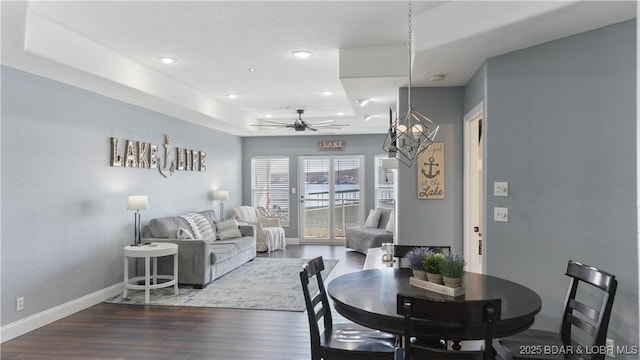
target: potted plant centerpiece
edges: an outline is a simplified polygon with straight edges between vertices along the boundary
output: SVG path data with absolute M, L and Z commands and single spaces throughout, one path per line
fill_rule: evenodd
M 444 257 L 443 253 L 438 253 L 430 251 L 426 256 L 423 261 L 423 268 L 427 274 L 427 280 L 434 283 L 442 284 L 441 264 Z
M 441 271 L 444 283 L 444 285 L 451 287 L 456 288 L 461 286 L 461 279 L 465 272 L 464 268 L 466 264 L 463 258 L 459 255 L 452 254 L 448 254 L 443 257 L 441 264 Z
M 426 280 L 426 274 L 423 268 L 423 261 L 428 253 L 430 252 L 430 249 L 425 247 L 415 247 L 406 253 L 404 257 L 406 261 L 408 266 L 413 270 L 414 277 L 421 280 Z

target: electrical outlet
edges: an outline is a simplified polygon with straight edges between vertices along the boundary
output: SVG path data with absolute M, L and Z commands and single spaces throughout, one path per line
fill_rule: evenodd
M 22 297 L 20 297 L 16 299 L 16 311 L 22 311 L 24 308 L 24 298 Z
M 613 339 L 607 338 L 606 341 L 606 356 L 608 357 L 615 358 L 615 350 L 614 352 L 615 347 L 615 343 Z

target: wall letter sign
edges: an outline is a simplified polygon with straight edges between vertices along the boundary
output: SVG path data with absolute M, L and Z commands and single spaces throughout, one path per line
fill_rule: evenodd
M 195 150 L 175 147 L 175 158 L 170 161 L 170 136 L 166 136 L 163 146 L 164 150 L 164 154 L 160 158 L 158 145 L 145 142 L 128 140 L 124 141 L 125 145 L 121 153 L 119 147 L 119 140 L 114 137 L 110 137 L 110 159 L 109 164 L 113 167 L 124 167 L 150 169 L 158 169 L 161 174 L 166 177 L 173 175 L 174 171 L 206 171 L 206 152 Z

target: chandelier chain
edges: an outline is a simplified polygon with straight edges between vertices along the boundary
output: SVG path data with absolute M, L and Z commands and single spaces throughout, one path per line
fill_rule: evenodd
M 408 112 L 411 112 L 411 97 L 412 75 L 412 65 L 411 67 L 412 61 L 413 50 L 412 46 L 413 40 L 412 32 L 413 34 L 412 11 L 412 3 L 413 2 L 409 1 L 408 6 L 408 92 L 407 97 L 408 95 Z

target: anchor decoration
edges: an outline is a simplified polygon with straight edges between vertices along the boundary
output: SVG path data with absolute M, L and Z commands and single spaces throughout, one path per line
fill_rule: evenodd
M 418 162 L 419 166 L 418 177 L 418 199 L 445 199 L 444 158 L 444 143 L 440 142 L 434 142 L 428 150 L 419 156 Z
M 164 156 L 164 166 L 160 167 L 158 167 L 158 169 L 161 175 L 165 177 L 172 176 L 175 170 L 175 165 L 173 161 L 171 162 L 171 166 L 168 171 L 168 174 L 166 171 L 167 166 L 169 162 L 169 154 L 170 144 L 169 146 L 170 136 L 166 134 L 165 138 L 164 149 L 165 149 Z
M 427 173 L 423 167 L 421 170 L 422 174 L 429 179 L 432 179 L 436 177 L 440 174 L 440 170 L 437 170 L 434 174 L 433 171 L 433 167 L 435 166 L 439 166 L 439 164 L 435 163 L 435 159 L 434 157 L 430 157 L 429 159 L 429 163 L 425 163 L 422 165 L 427 166 L 429 166 L 429 172 Z

